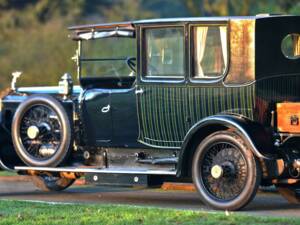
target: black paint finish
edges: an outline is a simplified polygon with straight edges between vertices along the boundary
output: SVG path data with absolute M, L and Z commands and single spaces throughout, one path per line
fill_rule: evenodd
M 112 114 L 110 108 L 111 98 L 110 89 L 98 89 L 90 89 L 85 92 L 81 106 L 81 116 L 87 140 L 87 145 L 92 146 L 99 146 L 106 145 L 110 143 L 112 138 Z M 110 109 L 107 112 L 104 111 L 105 107 Z

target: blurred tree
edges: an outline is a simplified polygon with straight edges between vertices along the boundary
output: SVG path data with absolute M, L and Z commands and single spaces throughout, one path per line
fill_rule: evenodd
M 142 19 L 153 17 L 173 17 L 206 16 L 249 15 L 254 15 L 260 13 L 287 13 L 300 14 L 300 0 L 186 0 L 70 0 L 0 0 L 0 75 L 0 88 L 7 86 L 11 78 L 10 73 L 15 70 L 20 70 L 24 71 L 24 77 L 19 81 L 26 85 L 36 85 L 41 84 L 52 85 L 56 84 L 63 72 L 72 72 L 75 76 L 74 63 L 69 59 L 74 53 L 75 43 L 67 39 L 68 32 L 65 28 L 70 24 L 94 22 L 109 22 Z
M 191 16 L 191 11 L 187 7 L 187 1 L 185 0 L 150 0 L 152 1 L 146 0 L 141 0 L 140 4 L 144 7 L 142 8 L 150 11 L 155 14 L 156 17 L 162 17 L 160 18 L 167 17 L 182 17 Z
M 205 16 L 204 2 L 206 0 L 186 0 L 185 2 L 186 6 L 190 12 L 192 16 Z
M 87 1 L 83 0 L 66 0 L 62 1 L 58 0 L 39 0 L 35 5 L 34 9 L 37 19 L 41 22 L 46 22 L 53 18 L 58 16 L 62 16 L 67 17 L 71 19 L 76 20 L 76 18 L 80 18 L 84 13 L 84 7 Z
M 155 15 L 154 13 L 142 8 L 141 1 L 139 0 L 127 0 L 125 1 L 116 1 L 116 4 L 112 5 L 113 6 L 105 7 L 102 11 L 102 12 L 107 21 L 111 22 L 114 21 L 124 21 L 140 19 L 144 19 L 152 17 L 156 16 Z
M 242 1 L 238 0 L 186 0 L 185 3 L 191 15 L 196 16 L 204 15 L 209 16 L 218 16 L 237 15 L 241 16 L 250 15 L 254 15 L 260 13 L 300 13 L 300 1 L 290 0 L 259 0 L 261 1 L 253 0 L 246 0 Z
M 29 4 L 35 3 L 38 1 L 36 0 L 0 0 L 0 10 L 5 10 L 14 8 L 21 9 L 25 7 L 25 6 Z
M 253 0 L 246 0 L 242 1 L 238 0 L 203 0 L 204 10 L 205 11 L 207 15 L 214 16 L 218 15 L 219 16 L 237 15 L 241 15 L 241 16 L 245 15 L 249 15 L 249 14 L 251 7 L 251 2 L 253 2 Z

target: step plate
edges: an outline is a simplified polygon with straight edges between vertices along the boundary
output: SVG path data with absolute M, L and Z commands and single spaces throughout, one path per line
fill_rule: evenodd
M 54 168 L 50 167 L 31 167 L 21 166 L 17 166 L 16 165 L 15 170 L 20 171 L 26 171 L 31 170 L 35 171 L 56 172 L 64 172 L 85 173 L 93 173 L 114 174 L 132 174 L 159 175 L 176 175 L 176 171 L 156 170 L 141 170 L 143 169 L 137 170 L 127 170 L 123 168 L 107 168 L 103 169 L 91 168 L 69 167 L 58 167 Z
M 85 177 L 86 184 L 92 184 L 100 186 L 108 186 L 129 187 L 133 187 L 137 186 L 140 187 L 161 186 L 163 182 L 162 176 L 155 176 L 142 174 L 136 175 L 138 174 L 111 174 L 87 173 Z

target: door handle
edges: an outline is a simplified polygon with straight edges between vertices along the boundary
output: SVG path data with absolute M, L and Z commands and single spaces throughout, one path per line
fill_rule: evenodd
M 141 89 L 136 89 L 135 92 L 135 94 L 143 94 L 144 92 L 144 90 L 140 88 Z
M 106 113 L 109 112 L 110 108 L 110 105 L 106 105 L 108 106 L 104 106 L 101 110 L 102 113 Z

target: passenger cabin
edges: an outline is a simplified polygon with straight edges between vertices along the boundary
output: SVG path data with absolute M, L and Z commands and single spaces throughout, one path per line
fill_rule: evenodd
M 180 148 L 189 129 L 199 121 L 211 115 L 231 113 L 241 115 L 258 122 L 279 132 L 281 128 L 277 126 L 276 115 L 276 103 L 281 102 L 290 102 L 299 101 L 300 93 L 299 85 L 300 51 L 299 39 L 300 27 L 295 25 L 300 22 L 300 17 L 294 16 L 281 16 L 260 15 L 252 17 L 217 17 L 195 18 L 160 19 L 146 20 L 120 23 L 100 24 L 69 27 L 72 32 L 71 37 L 78 42 L 79 47 L 77 52 L 78 74 L 82 86 L 89 88 L 129 89 L 133 88 L 138 95 L 139 133 L 139 141 L 150 146 L 173 147 Z M 85 58 L 85 52 L 90 53 L 90 45 L 94 45 L 95 55 L 101 55 L 101 50 L 106 44 L 105 37 L 116 37 L 113 41 L 115 53 L 123 53 L 125 48 L 131 54 L 122 57 L 109 59 L 101 59 L 106 66 L 109 60 L 116 65 L 118 60 L 129 60 L 135 72 L 123 70 L 123 74 L 118 75 L 113 72 L 102 74 L 104 70 L 88 71 L 87 66 L 91 70 L 91 62 L 98 59 Z M 129 38 L 133 40 L 124 44 L 124 40 Z

